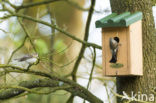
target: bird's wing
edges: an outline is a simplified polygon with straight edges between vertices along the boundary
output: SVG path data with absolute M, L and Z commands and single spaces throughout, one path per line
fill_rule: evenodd
M 20 62 L 24 61 L 28 59 L 32 58 L 32 55 L 26 55 L 20 58 L 14 60 L 18 60 Z
M 109 42 L 110 48 L 114 50 L 115 49 L 117 48 L 118 44 L 113 38 L 110 38 Z

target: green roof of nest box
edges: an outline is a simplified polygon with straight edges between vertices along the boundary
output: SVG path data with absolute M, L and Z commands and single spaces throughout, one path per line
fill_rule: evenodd
M 136 12 L 132 14 L 129 12 L 125 12 L 123 13 L 118 15 L 117 13 L 113 13 L 101 19 L 96 21 L 96 27 L 99 28 L 114 27 L 127 27 L 132 24 L 142 19 L 142 12 Z

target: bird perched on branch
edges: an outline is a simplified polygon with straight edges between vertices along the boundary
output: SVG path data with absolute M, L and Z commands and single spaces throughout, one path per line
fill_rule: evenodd
M 110 38 L 109 43 L 112 55 L 112 57 L 110 61 L 110 63 L 116 63 L 117 61 L 117 55 L 119 43 L 119 38 L 117 37 L 113 37 L 115 38 Z
M 29 55 L 31 54 L 25 55 L 23 57 L 15 59 L 16 60 L 19 62 L 27 62 L 28 64 L 32 64 L 36 62 L 38 58 L 38 54 L 34 53 L 36 54 L 33 54 Z

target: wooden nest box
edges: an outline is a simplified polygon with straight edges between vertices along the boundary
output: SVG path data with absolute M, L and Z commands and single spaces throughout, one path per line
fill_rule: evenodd
M 105 17 L 100 20 L 96 21 L 96 27 L 98 28 L 102 28 L 102 45 L 103 65 L 104 75 L 107 76 L 142 76 L 143 74 L 143 63 L 142 44 L 142 20 L 141 22 L 142 16 L 142 12 L 137 12 L 132 14 L 129 12 L 125 12 L 125 13 L 118 15 L 115 13 L 113 13 Z M 110 62 L 110 61 L 112 57 L 112 52 L 110 48 L 110 40 L 115 37 L 119 39 L 117 52 L 116 59 L 117 61 L 114 63 Z

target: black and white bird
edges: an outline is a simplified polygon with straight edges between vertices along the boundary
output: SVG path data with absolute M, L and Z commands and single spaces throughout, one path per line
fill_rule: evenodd
M 109 43 L 112 55 L 112 57 L 110 61 L 110 63 L 116 63 L 117 61 L 117 55 L 119 43 L 119 38 L 117 37 L 113 37 L 115 38 L 110 38 Z

